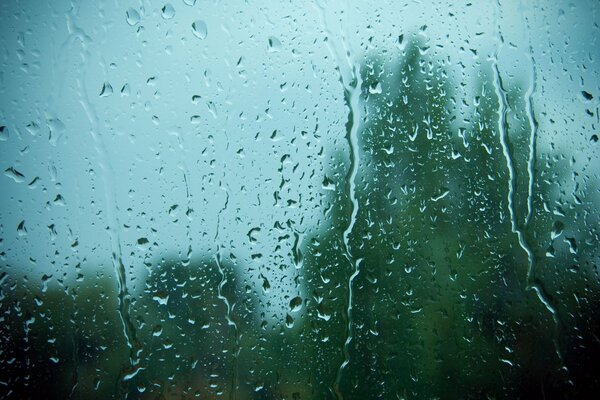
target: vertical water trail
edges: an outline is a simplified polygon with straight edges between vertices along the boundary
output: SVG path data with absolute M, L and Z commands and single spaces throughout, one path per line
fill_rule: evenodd
M 84 72 L 87 68 L 80 68 L 80 75 L 76 79 L 80 103 L 90 123 L 90 133 L 92 137 L 102 173 L 102 180 L 104 188 L 105 199 L 111 248 L 111 255 L 113 267 L 117 279 L 118 291 L 118 312 L 123 328 L 123 333 L 126 344 L 130 351 L 130 365 L 121 371 L 117 383 L 118 397 L 126 397 L 125 382 L 133 377 L 143 369 L 139 363 L 142 347 L 136 336 L 136 330 L 130 316 L 130 297 L 127 286 L 126 271 L 122 259 L 121 242 L 119 232 L 120 223 L 118 216 L 119 211 L 116 196 L 114 192 L 115 183 L 113 181 L 114 173 L 105 144 L 100 135 L 99 121 L 96 110 L 90 100 L 85 81 Z M 68 42 L 74 42 L 73 37 L 80 41 L 82 49 L 82 56 L 84 65 L 88 64 L 90 56 L 89 46 L 91 39 L 84 31 L 75 25 L 75 7 L 72 7 L 67 17 L 67 26 L 69 34 Z
M 185 185 L 186 193 L 186 200 L 187 204 L 186 215 L 187 219 L 186 230 L 186 234 L 188 242 L 188 248 L 185 259 L 182 266 L 188 267 L 191 261 L 193 250 L 192 246 L 193 242 L 191 232 L 191 225 L 192 219 L 191 215 L 193 211 L 192 206 L 192 198 L 190 193 L 188 181 L 187 177 L 189 173 L 185 164 L 184 165 L 184 169 L 183 176 Z
M 175 136 L 180 150 L 178 153 L 180 156 L 179 167 L 182 171 L 186 194 L 186 211 L 185 213 L 187 218 L 186 231 L 186 238 L 188 242 L 188 247 L 185 258 L 182 262 L 182 266 L 186 267 L 190 265 L 193 252 L 193 242 L 191 230 L 192 228 L 192 217 L 193 209 L 192 205 L 193 201 L 191 192 L 190 191 L 190 184 L 187 179 L 190 175 L 190 171 L 187 163 L 185 154 L 186 148 L 183 137 L 178 130 L 170 133 Z
M 225 317 L 227 324 L 233 328 L 235 343 L 235 349 L 234 353 L 231 389 L 229 398 L 234 400 L 236 398 L 237 378 L 238 373 L 237 369 L 238 355 L 240 350 L 238 330 L 237 325 L 231 317 L 231 311 L 232 307 L 230 301 L 223 293 L 223 287 L 227 282 L 227 278 L 222 263 L 222 247 L 220 243 L 220 222 L 222 213 L 227 209 L 229 201 L 229 193 L 226 188 L 223 187 L 221 182 L 219 182 L 219 186 L 225 191 L 226 195 L 225 201 L 223 206 L 219 211 L 217 215 L 217 221 L 216 230 L 214 238 L 217 247 L 216 252 L 214 257 L 217 268 L 221 277 L 221 279 L 217 287 L 217 298 L 222 301 L 226 308 L 226 312 Z
M 534 111 L 533 98 L 536 88 L 536 81 L 537 77 L 536 70 L 536 63 L 533 54 L 533 50 L 531 45 L 529 45 L 529 56 L 531 64 L 530 83 L 529 87 L 525 95 L 526 103 L 526 111 L 530 127 L 529 152 L 529 157 L 527 166 L 529 179 L 528 186 L 527 209 L 527 214 L 524 223 L 524 227 L 528 228 L 533 212 L 533 197 L 535 174 L 536 148 L 538 124 Z M 526 24 L 527 29 L 529 32 L 529 24 Z
M 335 38 L 328 26 L 325 14 L 325 7 L 317 1 L 316 5 L 320 13 L 322 24 L 327 36 L 327 47 L 336 61 L 339 80 L 344 90 L 344 100 L 349 113 L 346 125 L 346 138 L 349 148 L 349 156 L 350 166 L 345 178 L 346 188 L 352 207 L 349 222 L 342 236 L 346 258 L 352 269 L 352 273 L 348 280 L 348 298 L 345 318 L 347 322 L 346 337 L 342 349 L 344 359 L 338 368 L 333 388 L 335 394 L 338 399 L 343 400 L 340 386 L 343 372 L 350 361 L 349 347 L 353 339 L 353 322 L 352 318 L 353 296 L 352 286 L 354 280 L 359 273 L 360 259 L 354 260 L 350 244 L 350 239 L 359 209 L 359 204 L 356 197 L 356 178 L 360 161 L 358 137 L 361 118 L 360 101 L 362 82 L 360 71 L 353 60 L 345 35 L 341 32 L 341 42 L 345 57 L 340 56 L 340 50 L 329 38 Z
M 550 300 L 542 284 L 535 276 L 535 257 L 531 247 L 525 237 L 525 231 L 528 225 L 533 186 L 533 170 L 535 151 L 530 147 L 529 157 L 527 166 L 529 174 L 528 197 L 528 211 L 522 227 L 518 222 L 514 202 L 514 193 L 516 189 L 515 163 L 510 149 L 507 116 L 509 109 L 506 90 L 498 66 L 498 56 L 504 41 L 501 34 L 499 21 L 497 21 L 496 28 L 499 43 L 492 58 L 492 64 L 494 75 L 493 83 L 499 104 L 498 113 L 498 127 L 500 142 L 505 159 L 509 175 L 507 200 L 512 232 L 517 235 L 519 245 L 526 254 L 528 261 L 528 267 L 526 279 L 526 290 L 533 290 L 540 301 L 551 315 L 555 326 L 553 342 L 557 356 L 564 366 L 564 362 L 558 341 L 558 334 L 560 323 L 556 308 Z M 531 137 L 535 137 L 537 124 L 532 113 L 531 103 L 528 102 L 528 112 L 532 126 Z M 495 3 L 500 11 L 500 0 Z M 533 89 L 530 88 L 531 94 L 533 93 Z

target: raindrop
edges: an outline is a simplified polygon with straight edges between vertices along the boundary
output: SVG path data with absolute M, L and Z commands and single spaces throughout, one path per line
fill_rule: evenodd
M 555 221 L 553 225 L 551 235 L 551 239 L 553 240 L 558 237 L 562 234 L 564 228 L 564 224 L 560 221 Z
M 288 314 L 286 314 L 285 323 L 287 328 L 292 328 L 294 324 L 294 319 Z
M 140 19 L 141 19 L 140 14 L 135 9 L 131 8 L 129 8 L 126 12 L 126 20 L 127 22 L 130 26 L 134 26 L 139 23 Z
M 37 183 L 40 179 L 40 178 L 36 176 L 36 177 L 32 179 L 30 183 L 28 185 L 29 188 L 33 189 L 37 187 Z
M 61 194 L 57 194 L 57 195 L 53 201 L 53 202 L 55 205 L 64 206 L 66 205 L 65 201 L 62 195 Z
M 268 293 L 271 286 L 268 280 L 265 276 L 261 274 L 260 277 L 261 277 L 263 281 L 262 286 L 264 292 L 267 293 Z
M 175 16 L 175 10 L 173 6 L 169 3 L 167 3 L 167 4 L 163 6 L 161 10 L 162 12 L 162 18 L 166 20 L 171 19 Z
M 334 191 L 335 189 L 335 183 L 329 177 L 325 175 L 325 176 L 322 183 L 322 188 L 325 190 L 329 190 Z
M 372 94 L 380 94 L 382 93 L 382 89 L 381 84 L 380 82 L 375 82 L 369 86 L 369 93 Z
M 281 42 L 275 37 L 271 36 L 268 40 L 268 51 L 271 52 L 276 52 L 280 51 L 281 47 Z
M 113 89 L 109 82 L 104 82 L 99 95 L 101 97 L 107 97 L 113 94 Z
M 301 310 L 303 302 L 301 297 L 297 296 L 292 299 L 289 304 L 291 312 L 296 312 L 300 310 Z
M 192 23 L 192 31 L 194 35 L 198 38 L 204 40 L 207 36 L 207 26 L 205 22 L 201 20 L 197 20 Z
M 19 236 L 23 236 L 27 234 L 27 230 L 25 226 L 25 220 L 23 220 L 18 224 L 17 228 L 17 232 Z
M 9 132 L 6 126 L 0 126 L 0 141 L 7 141 L 9 138 Z
M 56 118 L 47 120 L 47 124 L 49 131 L 49 140 L 52 145 L 55 146 L 66 130 L 66 127 L 62 121 Z
M 10 167 L 5 170 L 4 175 L 12 179 L 17 183 L 22 183 L 25 179 L 24 175 L 12 167 Z
M 570 253 L 575 254 L 577 254 L 577 243 L 575 238 L 566 237 L 564 240 L 564 242 L 568 244 Z
M 216 120 L 218 116 L 217 114 L 217 110 L 215 105 L 212 101 L 208 101 L 210 102 L 207 102 L 207 106 L 210 113 Z
M 40 130 L 39 124 L 35 122 L 32 121 L 26 125 L 26 128 L 31 135 L 36 137 Z
M 153 295 L 152 299 L 161 305 L 167 305 L 169 299 L 169 295 L 165 292 L 158 292 Z
M 588 101 L 590 101 L 594 98 L 592 94 L 586 91 L 582 91 L 581 93 L 584 99 Z

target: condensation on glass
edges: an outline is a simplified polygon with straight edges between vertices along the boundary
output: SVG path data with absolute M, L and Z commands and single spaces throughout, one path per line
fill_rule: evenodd
M 166 398 L 273 399 L 583 398 L 599 390 L 600 293 L 598 272 L 599 250 L 599 9 L 596 1 L 385 2 L 316 0 L 296 3 L 189 0 L 154 1 L 40 2 L 5 0 L 0 5 L 0 200 L 0 398 Z

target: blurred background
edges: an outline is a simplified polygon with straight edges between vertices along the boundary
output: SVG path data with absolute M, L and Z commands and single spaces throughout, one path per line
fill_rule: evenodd
M 600 388 L 596 370 L 600 367 L 599 186 L 600 15 L 597 1 L 382 2 L 317 0 L 296 2 L 192 0 L 4 1 L 0 5 L 0 200 L 0 398 L 119 399 L 410 399 L 591 398 Z

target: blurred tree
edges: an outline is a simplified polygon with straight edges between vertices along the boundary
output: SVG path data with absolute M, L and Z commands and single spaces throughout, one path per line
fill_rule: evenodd
M 4 272 L 0 278 L 2 398 L 110 398 L 121 389 L 131 398 L 321 399 L 338 396 L 350 399 L 391 398 L 580 398 L 600 388 L 593 365 L 599 366 L 597 219 L 593 201 L 583 204 L 580 191 L 569 204 L 560 188 L 562 176 L 569 174 L 568 156 L 531 153 L 537 127 L 530 99 L 518 80 L 501 82 L 491 62 L 479 63 L 474 95 L 468 95 L 447 60 L 436 58 L 424 42 L 409 40 L 397 59 L 385 60 L 382 55 L 370 55 L 359 68 L 362 75 L 358 173 L 355 180 L 358 211 L 346 245 L 344 239 L 353 211 L 349 196 L 349 162 L 341 141 L 323 176 L 322 218 L 317 226 L 309 228 L 299 250 L 289 256 L 292 263 L 302 258 L 299 278 L 308 288 L 308 298 L 289 297 L 290 311 L 282 322 L 265 313 L 260 294 L 270 286 L 264 275 L 261 288 L 232 253 L 205 254 L 188 263 L 169 255 L 150 263 L 143 291 L 132 298 L 131 314 L 141 348 L 139 369 L 131 371 L 118 310 L 113 277 L 102 275 L 59 280 L 45 277 L 41 288 L 26 278 L 20 281 Z M 542 300 L 557 311 L 558 326 Z M 542 299 L 531 288 L 532 283 L 540 286 Z M 520 244 L 515 228 L 524 234 Z

